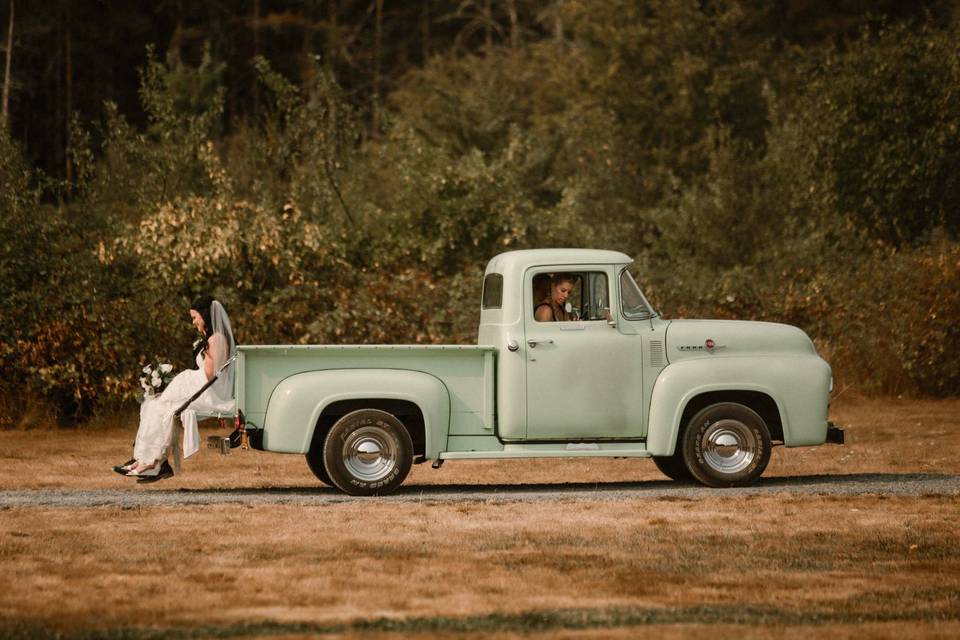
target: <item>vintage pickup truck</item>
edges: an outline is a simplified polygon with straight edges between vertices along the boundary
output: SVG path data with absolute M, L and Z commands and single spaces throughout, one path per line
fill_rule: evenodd
M 583 457 L 652 458 L 659 469 L 674 480 L 694 480 L 715 488 L 755 482 L 767 466 L 774 443 L 794 447 L 843 441 L 843 432 L 826 420 L 832 384 L 831 370 L 802 329 L 780 324 L 737 321 L 665 320 L 650 306 L 630 273 L 631 258 L 619 252 L 581 249 L 543 249 L 507 252 L 494 257 L 486 266 L 480 303 L 478 345 L 241 345 L 235 374 L 237 402 L 250 446 L 266 451 L 305 455 L 310 469 L 323 482 L 354 495 L 386 494 L 400 486 L 414 463 L 432 461 L 435 469 L 447 460 Z M 567 321 L 539 321 L 534 310 L 550 293 L 550 276 L 563 273 L 568 278 Z

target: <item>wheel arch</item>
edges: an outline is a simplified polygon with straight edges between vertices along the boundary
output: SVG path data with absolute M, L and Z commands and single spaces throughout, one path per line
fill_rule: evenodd
M 413 401 L 407 399 L 372 397 L 358 397 L 333 401 L 323 407 L 314 428 L 311 447 L 318 443 L 322 444 L 333 425 L 342 417 L 354 411 L 365 409 L 377 409 L 393 415 L 402 423 L 410 435 L 413 442 L 413 452 L 415 456 L 426 454 L 426 433 L 424 416 L 421 407 Z
M 654 386 L 651 403 L 647 437 L 647 447 L 652 456 L 670 456 L 675 452 L 680 433 L 684 425 L 702 408 L 720 402 L 734 402 L 748 407 L 760 415 L 767 425 L 772 440 L 782 442 L 789 438 L 790 428 L 784 404 L 773 389 L 759 381 L 753 376 L 734 375 L 733 370 L 723 371 L 711 361 L 691 360 L 668 366 L 661 374 Z M 725 382 L 701 383 L 705 379 L 718 379 L 718 373 L 724 373 Z
M 757 413 L 766 424 L 772 441 L 783 442 L 783 422 L 780 410 L 772 396 L 765 392 L 761 391 L 741 389 L 725 389 L 721 390 L 703 392 L 689 399 L 683 409 L 679 423 L 681 428 L 689 422 L 695 414 L 708 406 L 719 403 L 728 402 L 744 405 Z
M 350 369 L 305 372 L 290 376 L 277 385 L 268 402 L 264 425 L 264 448 L 269 451 L 305 454 L 310 449 L 319 428 L 323 437 L 336 420 L 354 410 L 365 408 L 378 409 L 391 413 L 399 411 L 410 420 L 409 425 L 401 416 L 397 416 L 408 430 L 415 444 L 422 443 L 422 455 L 428 456 L 444 447 L 450 416 L 450 398 L 446 387 L 437 377 L 418 371 L 383 369 Z

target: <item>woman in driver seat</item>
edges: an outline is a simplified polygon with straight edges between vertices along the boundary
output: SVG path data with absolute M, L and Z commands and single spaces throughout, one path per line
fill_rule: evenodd
M 557 273 L 552 275 L 550 282 L 549 293 L 535 308 L 535 319 L 540 322 L 563 321 L 575 321 L 574 315 L 566 310 L 565 305 L 574 287 L 575 277 L 568 273 Z

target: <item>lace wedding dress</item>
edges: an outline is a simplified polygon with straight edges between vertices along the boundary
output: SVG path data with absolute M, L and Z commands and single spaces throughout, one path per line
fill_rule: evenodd
M 204 385 L 208 382 L 203 369 L 204 362 L 202 353 L 197 355 L 198 369 L 188 369 L 177 374 L 161 394 L 145 398 L 140 410 L 140 424 L 134 448 L 134 458 L 142 462 L 161 461 L 170 458 L 178 460 L 179 456 L 171 455 L 176 450 L 176 428 L 174 415 L 177 409 Z M 235 407 L 234 398 L 223 398 L 217 393 L 219 385 L 215 384 L 207 389 L 182 412 L 183 438 L 182 451 L 183 457 L 191 457 L 199 448 L 199 435 L 196 412 L 233 414 Z
M 179 471 L 180 458 L 192 456 L 199 448 L 199 435 L 196 412 L 233 414 L 235 410 L 233 365 L 221 368 L 235 356 L 236 347 L 229 321 L 225 310 L 218 301 L 213 301 L 210 310 L 212 329 L 206 342 L 206 351 L 201 351 L 196 357 L 197 369 L 188 369 L 177 374 L 160 395 L 145 398 L 140 411 L 140 423 L 134 447 L 134 458 L 143 464 L 158 463 L 169 459 L 175 471 Z M 182 448 L 174 413 L 208 382 L 204 369 L 206 354 L 213 359 L 214 372 L 220 372 L 216 382 L 209 387 L 181 413 L 180 419 L 183 429 Z

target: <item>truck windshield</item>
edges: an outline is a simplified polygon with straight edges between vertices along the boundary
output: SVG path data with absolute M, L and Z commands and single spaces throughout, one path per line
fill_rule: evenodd
M 655 316 L 656 314 L 643 295 L 635 281 L 630 273 L 627 269 L 622 269 L 620 276 L 620 284 L 621 306 L 623 315 L 629 319 L 648 319 Z

